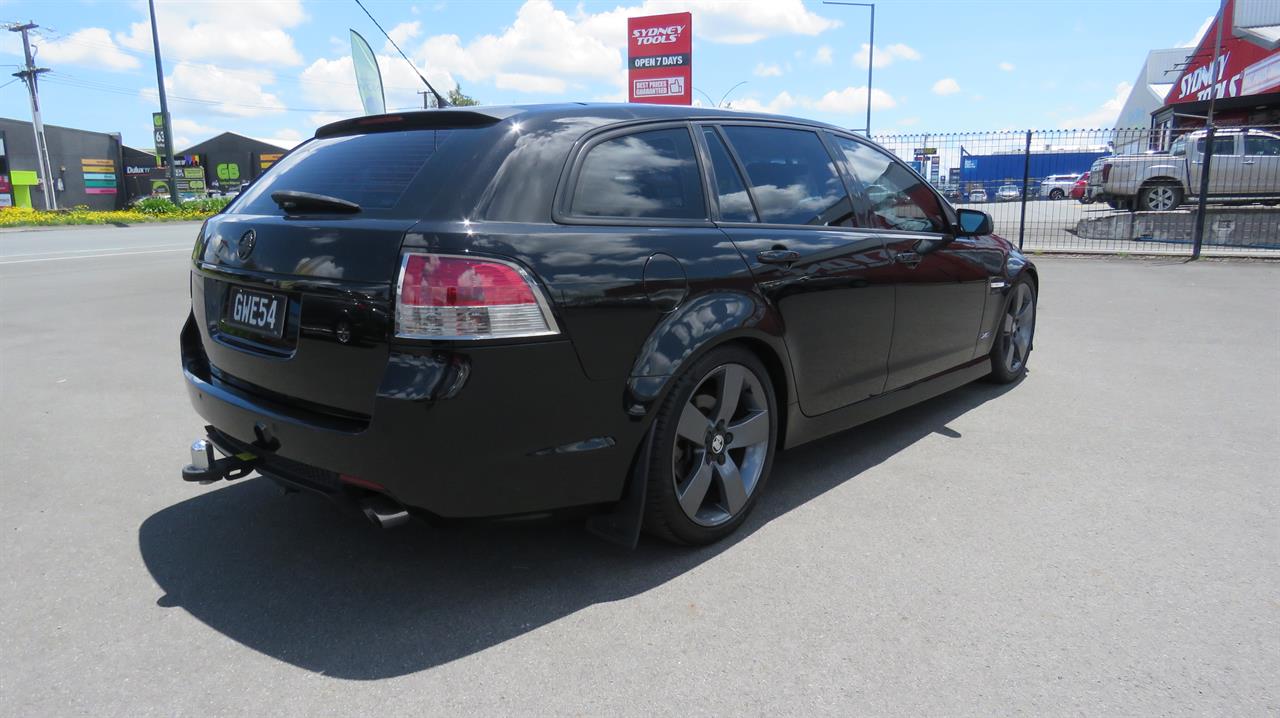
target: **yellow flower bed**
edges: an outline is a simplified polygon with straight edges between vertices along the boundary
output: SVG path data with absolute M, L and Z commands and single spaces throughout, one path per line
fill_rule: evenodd
M 178 209 L 162 214 L 146 213 L 135 210 L 107 211 L 96 211 L 77 207 L 66 211 L 43 211 L 17 207 L 0 208 L 0 228 L 30 226 L 86 225 L 109 224 L 128 224 L 179 221 L 200 221 L 210 216 L 214 212 L 200 209 Z

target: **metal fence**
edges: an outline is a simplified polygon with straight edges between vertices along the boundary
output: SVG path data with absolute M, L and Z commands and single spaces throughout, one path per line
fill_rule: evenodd
M 1211 134 L 1202 129 L 1058 130 L 880 135 L 872 138 L 908 162 L 958 206 L 980 209 L 992 215 L 997 232 L 1028 250 L 1178 254 L 1280 254 L 1280 126 L 1218 128 Z

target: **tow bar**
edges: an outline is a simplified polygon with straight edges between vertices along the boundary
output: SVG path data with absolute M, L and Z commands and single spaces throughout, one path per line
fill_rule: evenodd
M 182 478 L 186 481 L 208 484 L 224 479 L 233 480 L 245 477 L 254 470 L 259 458 L 251 453 L 245 452 L 215 460 L 213 443 L 205 439 L 198 439 L 191 444 L 191 463 L 182 468 Z

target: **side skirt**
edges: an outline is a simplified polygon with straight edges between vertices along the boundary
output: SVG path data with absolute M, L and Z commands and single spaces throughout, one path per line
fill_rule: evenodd
M 784 448 L 790 448 L 857 426 L 950 391 L 991 373 L 990 358 L 985 356 L 967 364 L 882 395 L 870 398 L 861 402 L 814 417 L 805 416 L 797 406 L 792 406 L 788 412 L 788 422 Z

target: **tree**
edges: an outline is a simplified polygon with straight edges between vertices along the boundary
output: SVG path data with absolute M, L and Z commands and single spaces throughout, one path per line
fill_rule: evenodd
M 456 83 L 454 88 L 448 91 L 447 96 L 447 100 L 450 105 L 459 107 L 466 106 L 474 106 L 480 104 L 478 101 L 462 92 L 459 85 Z

